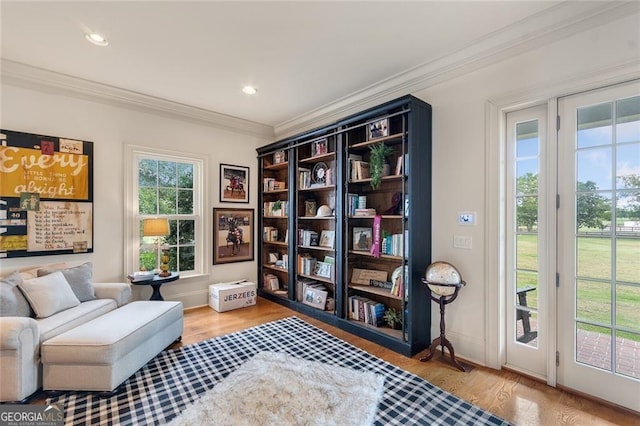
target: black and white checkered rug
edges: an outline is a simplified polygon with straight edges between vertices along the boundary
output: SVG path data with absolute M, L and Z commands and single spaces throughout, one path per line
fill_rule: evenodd
M 65 407 L 65 423 L 76 425 L 94 424 L 109 425 L 153 425 L 166 423 L 179 414 L 186 406 L 215 385 L 247 360 L 262 351 L 285 352 L 299 358 L 345 367 L 372 371 L 385 377 L 385 391 L 376 416 L 376 425 L 407 424 L 440 425 L 506 425 L 505 421 L 433 385 L 421 378 L 371 355 L 296 317 L 291 317 L 173 350 L 164 351 L 124 383 L 124 391 L 110 398 L 102 398 L 92 392 L 70 392 L 48 402 L 63 402 Z M 220 424 L 225 424 L 222 418 Z

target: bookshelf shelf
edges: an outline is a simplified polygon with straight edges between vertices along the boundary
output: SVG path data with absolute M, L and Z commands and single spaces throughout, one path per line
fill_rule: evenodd
M 366 293 L 373 294 L 398 300 L 402 300 L 402 298 L 391 294 L 390 291 L 380 288 L 368 286 L 349 284 L 349 288 L 362 292 Z
M 286 161 L 281 163 L 264 166 L 264 170 L 286 170 L 288 167 L 288 161 Z
M 325 161 L 333 159 L 335 159 L 335 152 L 331 152 L 329 153 L 315 156 L 301 159 L 299 162 L 302 163 L 315 163 L 321 161 Z

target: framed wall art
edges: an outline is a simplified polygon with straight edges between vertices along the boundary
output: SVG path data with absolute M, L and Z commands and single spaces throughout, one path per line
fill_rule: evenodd
M 220 202 L 241 203 L 249 203 L 249 169 L 248 167 L 225 164 L 220 164 Z
M 4 130 L 0 130 L 0 258 L 5 258 L 93 252 L 93 142 Z
M 227 208 L 213 208 L 213 264 L 221 264 L 254 260 L 254 244 L 253 240 L 254 230 L 254 209 Z

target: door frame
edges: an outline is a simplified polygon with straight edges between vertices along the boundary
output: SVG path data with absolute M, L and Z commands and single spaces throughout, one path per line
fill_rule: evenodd
M 490 98 L 485 103 L 485 169 L 484 248 L 485 316 L 485 351 L 484 362 L 486 366 L 499 370 L 504 366 L 506 325 L 504 321 L 506 308 L 504 247 L 505 229 L 504 221 L 505 215 L 504 206 L 501 200 L 504 194 L 505 172 L 504 166 L 506 154 L 505 146 L 506 113 L 546 103 L 549 117 L 548 123 L 555 123 L 557 115 L 557 98 L 640 78 L 640 67 L 633 62 L 604 69 L 577 74 L 567 78 L 561 78 L 547 82 L 544 86 L 525 87 L 520 90 Z M 547 306 L 550 317 L 549 324 L 554 324 L 553 330 L 547 330 L 549 342 L 548 349 L 549 359 L 555 359 L 557 337 L 555 327 L 557 310 L 555 292 L 549 292 Z M 556 362 L 549 362 L 547 372 L 547 384 L 556 387 Z M 555 129 L 547 134 L 549 144 L 557 147 L 557 133 Z M 555 164 L 546 166 L 555 173 L 556 168 Z M 554 263 L 557 247 L 549 247 L 553 251 Z M 556 183 L 556 178 L 547 180 Z

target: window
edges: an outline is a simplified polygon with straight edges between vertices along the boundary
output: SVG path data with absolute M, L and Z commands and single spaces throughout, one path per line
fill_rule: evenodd
M 134 147 L 128 147 L 128 157 L 131 164 L 127 187 L 131 189 L 129 196 L 130 206 L 130 233 L 132 237 L 127 248 L 127 257 L 125 264 L 129 265 L 129 270 L 137 270 L 143 267 L 149 271 L 158 267 L 162 248 L 169 250 L 169 270 L 179 272 L 182 276 L 199 275 L 204 274 L 205 245 L 203 227 L 203 176 L 206 163 L 204 157 L 200 158 L 194 156 L 188 157 L 181 153 L 171 153 Z M 166 218 L 169 223 L 169 235 L 157 237 L 143 235 L 143 221 L 150 218 Z

